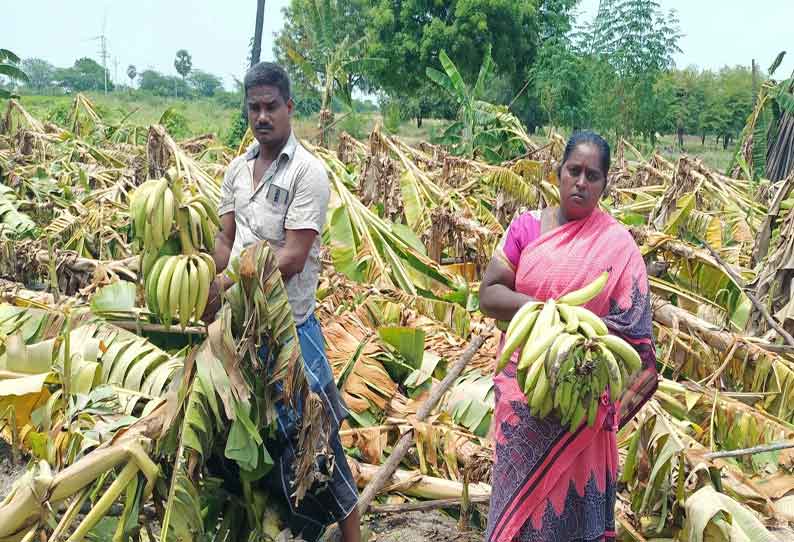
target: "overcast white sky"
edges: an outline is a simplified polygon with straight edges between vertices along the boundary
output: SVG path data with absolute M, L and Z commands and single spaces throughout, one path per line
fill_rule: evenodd
M 140 72 L 149 67 L 175 75 L 173 60 L 177 49 L 184 48 L 191 53 L 194 67 L 222 76 L 229 87 L 235 74 L 239 79 L 244 72 L 249 40 L 253 32 L 256 0 L 138 0 L 134 1 L 90 0 L 1 0 L 4 19 L 0 47 L 8 48 L 22 57 L 41 57 L 60 67 L 71 66 L 76 58 L 87 56 L 99 59 L 99 42 L 91 39 L 101 34 L 105 15 L 111 77 L 115 77 L 114 61 L 118 62 L 118 78 L 126 81 L 126 67 L 133 63 Z M 689 65 L 715 69 L 725 65 L 748 64 L 755 58 L 765 70 L 780 50 L 790 51 L 777 76 L 788 76 L 794 68 L 794 34 L 790 26 L 794 16 L 794 0 L 661 0 L 663 7 L 677 9 L 684 38 L 679 42 L 682 52 L 676 59 L 679 68 Z M 290 0 L 267 0 L 262 59 L 272 59 L 273 36 L 283 25 L 282 9 Z M 584 18 L 594 15 L 599 0 L 581 0 L 580 10 Z

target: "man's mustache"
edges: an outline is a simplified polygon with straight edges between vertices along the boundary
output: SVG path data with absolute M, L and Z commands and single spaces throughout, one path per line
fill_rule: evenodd
M 255 125 L 255 130 L 268 130 L 273 128 L 272 125 L 268 124 L 262 124 L 260 125 Z

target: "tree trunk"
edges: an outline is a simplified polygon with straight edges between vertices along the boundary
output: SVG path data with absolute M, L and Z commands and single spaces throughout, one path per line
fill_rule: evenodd
M 726 134 L 724 134 L 722 140 L 723 138 L 723 149 L 726 150 L 727 150 L 729 143 L 729 136 Z
M 423 116 L 422 118 L 421 114 L 416 117 L 416 124 L 417 128 L 421 128 L 422 126 L 423 120 Z
M 678 145 L 681 150 L 684 146 L 684 142 L 683 138 L 684 134 L 684 130 L 682 126 L 679 126 L 677 129 Z
M 265 4 L 265 0 L 257 0 L 257 7 L 255 25 L 255 31 L 251 57 L 251 67 L 260 61 L 263 26 Z
M 701 145 L 704 146 L 705 146 L 706 133 L 702 133 L 701 136 Z
M 250 66 L 253 66 L 260 61 L 261 51 L 261 42 L 262 38 L 264 14 L 265 4 L 265 0 L 257 0 L 257 6 L 255 22 L 255 30 L 251 54 L 251 61 Z M 241 111 L 242 119 L 247 122 L 247 112 L 245 100 L 245 96 L 243 96 L 243 101 Z

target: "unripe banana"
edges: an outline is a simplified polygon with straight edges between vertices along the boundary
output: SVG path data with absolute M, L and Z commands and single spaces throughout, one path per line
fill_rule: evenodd
M 600 403 L 599 395 L 591 392 L 591 397 L 589 401 L 588 409 L 588 417 L 587 422 L 589 427 L 593 427 L 594 423 L 595 423 Z
M 202 237 L 201 218 L 193 207 L 188 206 L 187 209 L 189 215 L 190 233 L 192 242 L 194 247 L 199 248 L 203 246 Z
M 144 249 L 140 256 L 140 264 L 141 276 L 145 277 L 148 276 L 154 264 L 157 260 L 159 256 L 159 252 L 154 250 L 148 249 L 150 250 Z
M 175 256 L 178 260 L 171 279 L 169 287 L 169 300 L 168 305 L 171 317 L 176 317 L 178 312 L 181 311 L 182 287 L 185 277 L 185 273 L 187 258 L 184 256 Z
M 163 193 L 163 206 L 162 229 L 162 234 L 163 242 L 167 241 L 171 234 L 175 216 L 175 203 L 174 196 L 170 188 L 166 188 Z
M 583 321 L 587 322 L 598 335 L 606 335 L 609 331 L 603 320 L 595 314 L 584 307 L 576 306 L 571 306 L 570 308 L 573 313 L 575 313 L 580 323 Z
M 169 257 L 167 256 L 160 256 L 155 262 L 149 274 L 144 275 L 144 286 L 146 294 L 146 300 L 149 311 L 155 314 L 159 314 L 159 306 L 157 302 L 158 282 L 162 270 Z
M 550 390 L 545 393 L 543 401 L 540 408 L 540 418 L 544 419 L 548 417 L 552 410 L 553 410 L 554 404 L 553 392 Z
M 212 274 L 206 260 L 200 256 L 195 260 L 197 273 L 197 287 L 198 285 L 197 299 L 195 307 L 195 316 L 197 320 L 201 318 L 208 302 L 208 295 L 211 282 L 214 278 L 214 271 Z
M 138 186 L 130 196 L 130 215 L 132 219 L 134 232 L 134 239 L 145 240 L 146 222 L 146 214 L 147 196 L 154 186 L 155 181 L 149 180 Z
M 615 335 L 610 334 L 599 337 L 610 351 L 621 358 L 626 365 L 628 374 L 631 375 L 641 368 L 642 362 L 640 357 L 636 350 L 628 343 L 621 338 Z
M 584 336 L 590 339 L 593 339 L 599 336 L 590 324 L 586 321 L 580 320 L 579 323 L 579 328 Z
M 545 370 L 542 363 L 539 363 L 540 368 L 536 384 L 532 393 L 532 397 L 530 403 L 530 411 L 534 416 L 538 416 L 541 411 L 541 407 L 549 390 L 548 380 L 545 373 Z
M 198 320 L 202 314 L 196 314 L 197 310 L 200 287 L 200 279 L 198 269 L 198 265 L 203 263 L 200 258 L 192 257 L 190 258 L 189 267 L 189 317 Z
M 606 284 L 608 279 L 608 272 L 604 271 L 593 281 L 589 284 L 577 290 L 568 293 L 559 298 L 557 302 L 569 305 L 583 305 L 585 304 L 594 298 L 602 291 Z
M 551 372 L 555 369 L 554 365 L 559 353 L 560 345 L 571 335 L 567 333 L 563 330 L 560 334 L 559 333 L 542 357 L 544 361 L 545 371 L 551 387 L 554 390 L 554 385 L 557 375 Z
M 527 373 L 522 385 L 522 389 L 527 398 L 531 400 L 531 394 L 536 386 L 537 384 L 539 375 L 543 365 L 539 359 L 528 368 L 522 369 L 518 369 L 517 375 L 519 371 Z M 520 379 L 518 383 L 522 383 Z
M 165 241 L 162 228 L 163 214 L 163 195 L 168 186 L 166 178 L 161 178 L 153 188 L 148 192 L 146 206 L 146 225 L 147 229 L 150 233 L 152 243 L 154 243 L 152 248 L 159 249 Z
M 537 359 L 549 348 L 556 338 L 563 330 L 563 324 L 558 325 L 546 331 L 541 330 L 542 335 L 534 342 L 527 342 L 524 349 L 521 354 L 518 366 L 520 368 L 527 367 Z M 538 320 L 541 320 L 539 315 Z
M 581 402 L 577 402 L 573 413 L 571 418 L 571 422 L 569 428 L 569 432 L 573 433 L 581 426 L 587 414 L 587 411 Z
M 610 400 L 613 402 L 617 401 L 622 393 L 626 384 L 624 380 L 620 369 L 620 365 L 612 351 L 608 349 L 604 343 L 598 343 L 601 351 L 603 370 L 607 378 L 610 391 Z
M 183 257 L 184 261 L 185 259 L 183 276 L 180 284 L 178 284 L 179 290 L 179 322 L 182 329 L 184 330 L 189 322 L 194 306 L 190 304 L 191 296 L 190 290 L 191 286 L 190 278 L 191 257 Z
M 574 365 L 574 349 L 582 342 L 583 338 L 579 335 L 563 334 L 564 338 L 558 347 L 557 354 L 552 362 L 552 369 L 546 373 L 550 376 L 550 383 L 554 389 L 560 376 L 564 377 Z
M 162 258 L 167 258 L 163 268 L 158 278 L 157 289 L 157 302 L 159 315 L 166 326 L 170 326 L 173 307 L 169 305 L 170 298 L 170 292 L 173 276 L 178 263 L 181 257 L 179 256 L 168 256 Z
M 571 306 L 560 303 L 556 305 L 562 319 L 566 324 L 565 331 L 569 333 L 575 333 L 578 329 L 579 319 L 575 311 L 573 311 Z
M 496 370 L 496 374 L 500 373 L 508 363 L 512 355 L 519 346 L 526 341 L 527 336 L 529 335 L 537 319 L 539 313 L 536 308 L 527 310 L 517 313 L 510 326 L 506 335 L 504 346 L 499 358 Z
M 177 210 L 177 216 L 176 220 L 177 224 L 179 238 L 182 249 L 182 254 L 191 255 L 196 252 L 196 247 L 194 246 L 190 232 L 189 213 L 186 208 L 182 207 Z
M 530 301 L 520 307 L 512 319 L 511 319 L 506 331 L 506 343 L 509 337 L 514 333 L 516 329 L 525 325 L 524 320 L 528 314 L 538 309 L 543 303 L 536 301 Z
M 542 337 L 545 332 L 552 326 L 554 314 L 556 314 L 556 301 L 553 299 L 549 299 L 543 304 L 535 324 L 532 329 L 527 340 L 528 343 L 532 343 Z

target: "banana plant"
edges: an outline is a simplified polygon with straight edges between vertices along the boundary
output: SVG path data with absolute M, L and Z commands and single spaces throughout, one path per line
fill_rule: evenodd
M 445 72 L 430 67 L 426 68 L 426 75 L 450 95 L 458 104 L 457 122 L 450 126 L 444 133 L 444 137 L 451 140 L 456 140 L 460 143 L 462 154 L 468 157 L 473 157 L 476 131 L 494 118 L 492 105 L 480 100 L 491 73 L 493 66 L 490 43 L 486 49 L 476 82 L 473 87 L 467 86 L 455 65 L 443 49 L 439 54 L 439 60 Z
M 363 55 L 366 37 L 357 38 L 342 34 L 345 14 L 335 0 L 306 0 L 301 7 L 296 22 L 302 31 L 302 43 L 295 43 L 287 33 L 283 35 L 281 44 L 284 48 L 290 61 L 298 67 L 310 83 L 321 89 L 320 134 L 320 145 L 327 148 L 329 126 L 333 121 L 332 103 L 334 96 L 339 96 L 343 104 L 352 111 L 353 105 L 352 94 L 355 76 L 359 76 L 370 66 L 385 60 Z
M 20 61 L 19 57 L 9 50 L 0 48 L 0 74 L 9 78 L 13 81 L 25 82 L 29 82 L 28 76 L 17 65 Z M 0 88 L 0 99 L 4 99 L 17 98 L 18 96 L 7 90 Z
M 769 70 L 769 78 L 760 87 L 755 106 L 749 116 L 745 127 L 739 139 L 738 147 L 729 169 L 735 173 L 741 171 L 742 164 L 755 182 L 763 178 L 778 181 L 785 178 L 794 166 L 791 159 L 792 145 L 794 138 L 794 77 L 778 81 L 771 79 L 785 56 L 785 50 L 777 56 Z

